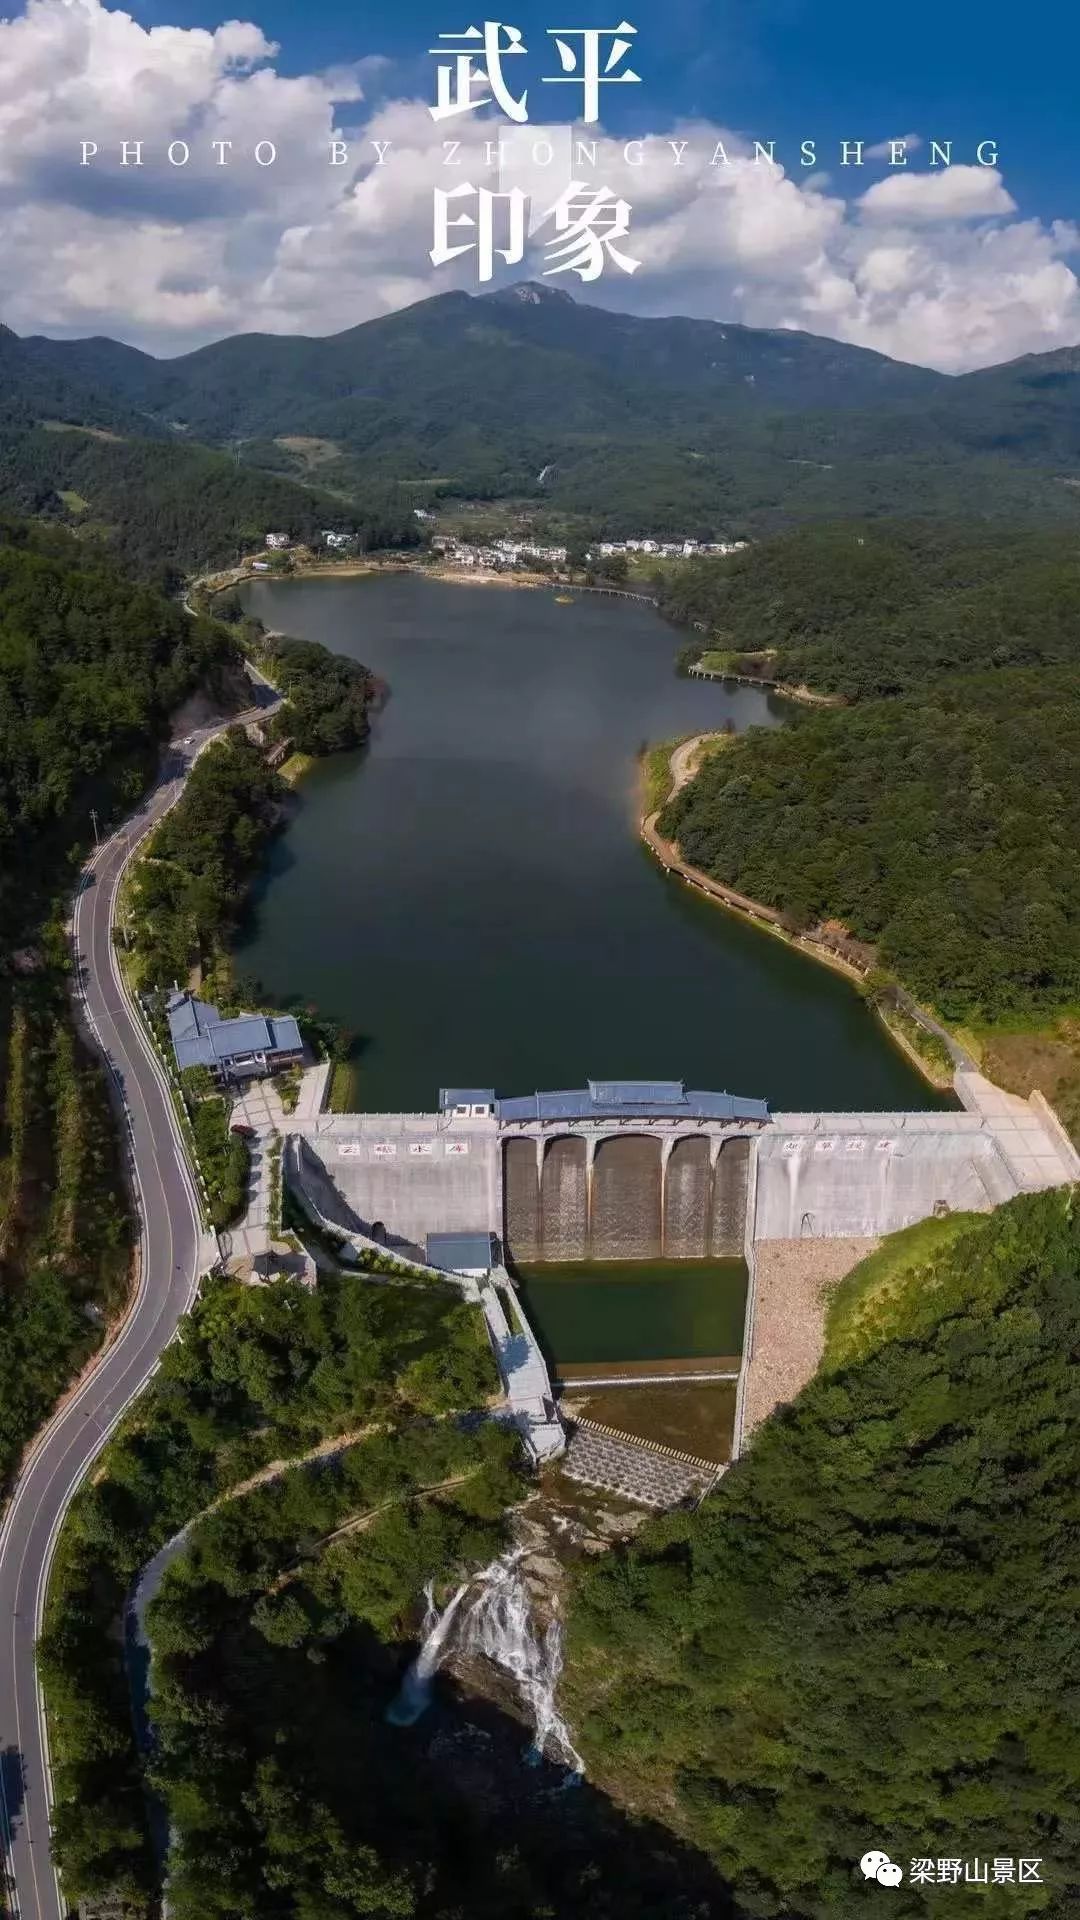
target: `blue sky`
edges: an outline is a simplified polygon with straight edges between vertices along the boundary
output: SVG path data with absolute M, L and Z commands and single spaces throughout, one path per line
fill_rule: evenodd
M 490 15 L 522 27 L 530 53 L 543 47 L 548 26 L 611 26 L 624 16 L 638 28 L 642 86 L 605 94 L 606 120 L 614 132 L 678 115 L 698 115 L 791 145 L 811 133 L 832 149 L 848 136 L 874 142 L 907 132 L 955 139 L 957 155 L 985 137 L 998 140 L 1010 190 L 1023 209 L 1050 218 L 1074 218 L 1080 210 L 1080 166 L 1077 161 L 1080 6 L 1045 0 L 1029 13 L 995 0 L 904 0 L 888 7 L 863 0 L 637 0 L 621 16 L 614 7 L 513 0 Z M 382 88 L 427 97 L 434 63 L 424 53 L 439 35 L 486 16 L 483 6 L 468 15 L 454 4 L 382 6 L 327 0 L 310 7 L 279 0 L 220 6 L 212 0 L 144 0 L 130 9 L 142 22 L 214 26 L 231 17 L 253 18 L 280 46 L 279 71 L 295 73 L 382 53 L 395 63 L 382 79 Z M 836 191 L 857 192 L 865 180 L 854 172 L 845 179 L 834 173 Z M 528 62 L 534 82 L 545 69 L 540 51 Z
M 625 255 L 598 278 L 558 282 L 577 297 L 645 314 L 678 313 L 763 327 L 805 329 L 951 372 L 1080 343 L 1080 170 L 1074 157 L 1080 11 L 1057 0 L 1021 15 L 992 0 L 911 0 L 891 7 L 838 0 L 632 0 L 625 15 L 639 31 L 631 60 L 643 83 L 603 90 L 601 134 L 609 143 L 589 181 L 632 207 Z M 441 258 L 437 220 L 443 190 L 469 177 L 468 192 L 521 185 L 535 216 L 510 276 L 577 271 L 548 261 L 541 219 L 572 175 L 566 152 L 558 180 L 517 153 L 502 178 L 480 172 L 476 151 L 495 128 L 470 118 L 433 125 L 436 39 L 485 19 L 450 0 L 385 6 L 326 0 L 26 0 L 0 24 L 0 317 L 21 332 L 104 333 L 169 354 L 236 331 L 329 333 L 449 289 L 480 290 L 479 253 Z M 528 146 L 539 124 L 572 119 L 576 95 L 541 83 L 557 60 L 547 28 L 616 27 L 618 7 L 517 0 L 497 17 L 523 30 L 529 55 L 507 68 L 516 93 L 528 83 L 530 128 L 506 129 Z M 839 164 L 842 140 L 881 143 L 908 136 L 915 141 L 904 173 L 869 155 L 864 168 Z M 443 134 L 464 134 L 469 174 L 447 174 Z M 755 168 L 746 139 L 775 140 L 779 169 Z M 688 164 L 676 169 L 666 141 L 674 128 L 692 136 Z M 929 170 L 929 141 L 953 142 L 952 170 Z M 349 132 L 347 163 L 330 167 L 331 135 Z M 120 154 L 134 140 L 146 145 L 145 165 L 125 168 Z M 633 165 L 623 140 L 646 137 L 648 166 Z M 817 170 L 800 170 L 799 142 L 817 141 Z M 226 135 L 233 151 L 226 171 L 213 158 L 213 142 Z M 719 172 L 709 157 L 722 136 L 734 159 Z M 975 165 L 978 142 L 996 145 L 998 166 Z M 190 143 L 190 165 L 172 165 L 169 142 Z M 275 150 L 270 167 L 256 159 L 265 142 Z

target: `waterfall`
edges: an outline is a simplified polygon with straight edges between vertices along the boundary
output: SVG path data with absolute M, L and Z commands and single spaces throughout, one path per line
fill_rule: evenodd
M 420 1717 L 429 1702 L 432 1682 L 452 1639 L 461 1653 L 484 1656 L 513 1679 L 533 1721 L 533 1756 L 552 1759 L 580 1777 L 585 1767 L 571 1740 L 569 1730 L 557 1709 L 555 1695 L 563 1664 L 562 1630 L 556 1618 L 541 1636 L 533 1624 L 530 1597 L 521 1569 L 523 1549 L 510 1550 L 459 1587 L 441 1614 L 435 1609 L 431 1585 L 425 1589 L 427 1604 L 422 1645 L 387 1716 L 396 1725 L 411 1725 Z
M 460 1586 L 440 1615 L 434 1600 L 433 1582 L 425 1586 L 426 1609 L 423 1625 L 424 1637 L 420 1652 L 407 1671 L 398 1694 L 388 1711 L 387 1718 L 393 1725 L 410 1726 L 423 1714 L 430 1700 L 431 1684 L 441 1662 L 443 1652 L 461 1602 L 467 1590 L 468 1582 Z

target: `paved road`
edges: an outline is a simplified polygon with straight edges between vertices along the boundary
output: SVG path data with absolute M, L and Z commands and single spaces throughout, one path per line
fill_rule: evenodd
M 16 1920 L 59 1920 L 68 1913 L 51 1860 L 46 1735 L 34 1659 L 52 1553 L 64 1515 L 77 1487 L 117 1421 L 148 1378 L 196 1292 L 199 1275 L 216 1255 L 216 1244 L 204 1233 L 167 1086 L 156 1057 L 123 992 L 111 934 L 119 879 L 132 850 L 175 800 L 196 753 L 220 728 L 200 730 L 169 750 L 158 785 L 132 820 L 97 851 L 83 875 L 75 905 L 73 936 L 77 964 L 81 964 L 84 1020 L 112 1069 L 118 1102 L 123 1104 L 140 1216 L 141 1253 L 139 1290 L 121 1330 L 81 1385 L 38 1438 L 13 1492 L 0 1537 L 0 1818 L 11 1877 L 7 1898 Z

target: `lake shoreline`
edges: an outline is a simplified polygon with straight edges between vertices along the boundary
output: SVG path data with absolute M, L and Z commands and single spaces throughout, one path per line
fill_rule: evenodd
M 826 980 L 811 985 L 779 945 L 770 953 L 664 889 L 636 848 L 641 812 L 632 795 L 637 756 L 650 733 L 682 738 L 781 724 L 784 709 L 761 688 L 696 684 L 672 670 L 677 641 L 651 606 L 619 602 L 616 620 L 603 594 L 574 593 L 574 607 L 556 608 L 549 593 L 451 593 L 429 567 L 368 568 L 331 596 L 308 583 L 339 571 L 321 568 L 306 578 L 258 577 L 243 588 L 244 607 L 268 629 L 286 630 L 362 661 L 394 690 L 365 753 L 321 761 L 317 780 L 301 771 L 295 812 L 256 889 L 255 910 L 236 948 L 237 967 L 261 980 L 267 1002 L 314 1002 L 357 1037 L 362 1108 L 428 1111 L 436 1086 L 477 1082 L 512 1093 L 523 1087 L 578 1084 L 588 1072 L 706 1075 L 706 1084 L 759 1088 L 777 1106 L 813 1105 L 826 1070 L 837 1102 L 852 1108 L 922 1106 L 923 1073 L 869 1024 L 858 1001 Z M 416 928 L 438 928 L 436 960 Z M 607 980 L 599 997 L 584 986 L 601 966 Z M 740 1007 L 738 1021 L 714 1017 L 725 1003 Z M 569 968 L 582 990 L 566 991 Z
M 853 962 L 809 935 L 795 934 L 785 926 L 782 913 L 743 894 L 686 863 L 677 844 L 659 833 L 657 822 L 664 807 L 699 770 L 702 753 L 710 744 L 719 745 L 732 736 L 714 732 L 701 732 L 676 742 L 668 758 L 669 790 L 659 806 L 640 817 L 641 836 L 666 873 L 673 874 L 727 910 L 812 959 L 846 977 L 859 987 L 868 975 Z M 928 1085 L 941 1094 L 952 1091 L 952 1076 L 945 1080 L 919 1052 L 912 1042 L 888 1018 L 885 1011 L 875 1005 L 871 1009 L 893 1044 L 904 1054 Z M 647 789 L 649 748 L 638 759 L 643 792 Z

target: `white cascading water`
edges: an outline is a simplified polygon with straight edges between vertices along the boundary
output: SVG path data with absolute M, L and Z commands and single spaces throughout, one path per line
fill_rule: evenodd
M 426 1608 L 422 1631 L 424 1636 L 419 1654 L 407 1671 L 398 1694 L 387 1712 L 387 1718 L 392 1724 L 406 1726 L 413 1724 L 423 1713 L 430 1700 L 431 1684 L 441 1662 L 444 1649 L 461 1602 L 467 1590 L 467 1584 L 460 1586 L 440 1615 L 435 1603 L 433 1583 L 429 1582 L 425 1587 Z
M 483 1656 L 513 1678 L 532 1718 L 534 1754 L 557 1762 L 581 1777 L 585 1767 L 572 1742 L 568 1729 L 554 1702 L 563 1662 L 561 1626 L 554 1618 L 542 1636 L 534 1628 L 530 1598 L 521 1569 L 523 1550 L 515 1548 L 494 1561 L 458 1589 L 440 1615 L 435 1607 L 431 1586 L 425 1589 L 428 1605 L 424 1625 L 424 1641 L 387 1716 L 394 1724 L 409 1725 L 419 1718 L 429 1702 L 432 1682 L 453 1638 L 455 1647 L 466 1654 Z

